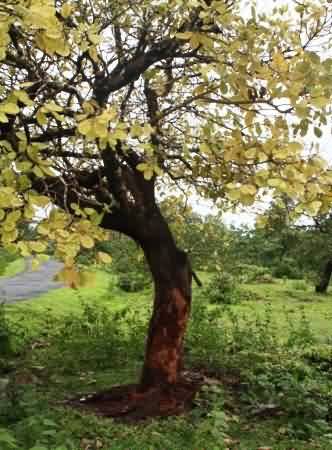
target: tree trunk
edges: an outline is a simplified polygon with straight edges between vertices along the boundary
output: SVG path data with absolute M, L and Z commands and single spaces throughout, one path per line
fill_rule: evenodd
M 316 285 L 316 292 L 319 293 L 326 293 L 328 288 L 332 272 L 332 259 L 329 259 L 325 265 L 321 274 L 321 276 L 320 281 L 318 285 Z
M 86 408 L 108 417 L 121 417 L 125 420 L 140 420 L 144 418 L 180 414 L 192 406 L 194 397 L 202 384 L 202 377 L 193 376 L 189 373 L 182 374 L 183 360 L 183 343 L 191 305 L 191 288 L 192 270 L 186 253 L 178 249 L 167 224 L 157 207 L 153 207 L 149 215 L 144 215 L 142 221 L 138 224 L 136 236 L 131 236 L 141 245 L 150 268 L 154 283 L 154 304 L 147 337 L 145 356 L 141 378 L 138 384 L 115 387 L 106 393 L 95 394 L 84 400 L 73 400 L 71 404 Z
M 140 386 L 143 391 L 153 387 L 161 387 L 174 386 L 178 382 L 183 364 L 183 342 L 191 306 L 191 288 L 192 272 L 187 254 L 177 248 L 171 232 L 158 207 L 155 206 L 151 211 L 145 227 L 146 231 L 145 238 L 139 241 L 143 250 L 151 272 L 154 284 L 154 297 L 153 312 L 150 321 L 146 344 L 145 358 L 140 382 Z
M 151 387 L 165 387 L 175 385 L 179 378 L 183 363 L 183 341 L 190 313 L 191 299 L 191 267 L 186 253 L 177 248 L 169 232 L 167 238 L 157 242 L 153 242 L 143 245 L 143 249 L 147 258 L 154 282 L 154 300 L 153 313 L 150 321 L 146 347 L 145 359 L 141 379 L 141 389 L 145 390 Z

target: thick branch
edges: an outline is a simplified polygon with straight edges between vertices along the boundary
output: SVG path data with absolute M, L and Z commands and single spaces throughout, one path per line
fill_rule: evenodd
M 173 56 L 180 45 L 180 42 L 176 39 L 169 38 L 153 45 L 149 51 L 139 54 L 126 63 L 118 64 L 116 68 L 112 71 L 110 75 L 106 77 L 100 77 L 96 78 L 94 89 L 95 96 L 98 102 L 101 104 L 105 103 L 110 93 L 118 90 L 136 80 L 153 64 L 163 59 Z

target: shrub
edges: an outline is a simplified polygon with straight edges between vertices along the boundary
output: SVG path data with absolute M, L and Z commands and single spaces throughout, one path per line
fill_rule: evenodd
M 286 258 L 288 257 L 284 258 L 274 266 L 272 272 L 273 276 L 277 278 L 281 278 L 285 277 L 289 279 L 302 279 L 303 275 L 301 271 L 298 267 L 298 263 L 292 258 Z
M 4 274 L 5 271 L 8 264 L 16 259 L 16 257 L 14 254 L 10 253 L 4 249 L 2 248 L 0 248 L 0 276 Z
M 234 304 L 239 302 L 241 295 L 236 278 L 228 272 L 222 271 L 224 272 L 219 272 L 213 277 L 204 290 L 203 293 L 208 299 L 211 303 L 220 304 Z
M 275 280 L 271 274 L 266 273 L 256 279 L 255 281 L 259 283 L 263 283 L 267 284 L 274 283 L 275 281 Z
M 117 282 L 117 286 L 122 290 L 126 292 L 138 292 L 144 289 L 149 286 L 150 281 L 145 273 L 130 271 L 132 272 L 121 273 L 118 275 Z
M 266 267 L 248 264 L 239 264 L 234 267 L 234 273 L 236 273 L 239 278 L 240 282 L 244 283 L 248 283 L 267 280 L 272 278 L 272 274 L 271 269 Z
M 122 309 L 111 315 L 109 310 L 96 304 L 82 302 L 83 314 L 79 316 L 71 315 L 67 316 L 65 320 L 57 323 L 55 328 L 48 337 L 49 347 L 39 349 L 40 362 L 47 363 L 48 367 L 55 367 L 61 359 L 63 365 L 57 369 L 67 373 L 75 373 L 78 369 L 93 368 L 104 369 L 112 367 L 120 361 L 125 362 L 131 359 L 142 359 L 144 352 L 144 340 L 147 322 L 148 311 L 141 312 L 136 308 Z
M 277 416 L 281 412 L 287 425 L 284 432 L 291 437 L 307 439 L 318 435 L 331 433 L 331 376 L 326 377 L 326 373 L 331 374 L 331 347 L 327 344 L 323 350 L 313 335 L 308 319 L 303 311 L 296 319 L 286 314 L 285 325 L 281 336 L 277 318 L 268 305 L 264 313 L 252 315 L 229 307 L 213 309 L 201 302 L 194 305 L 192 319 L 186 341 L 187 358 L 193 366 L 224 380 L 231 379 L 237 389 L 236 395 L 244 411 L 255 416 L 261 414 L 271 406 Z

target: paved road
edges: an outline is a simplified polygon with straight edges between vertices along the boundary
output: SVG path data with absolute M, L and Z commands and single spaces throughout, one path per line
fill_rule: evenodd
M 35 297 L 52 289 L 63 287 L 61 283 L 53 281 L 54 276 L 60 270 L 63 265 L 57 261 L 51 260 L 41 264 L 37 271 L 31 270 L 30 262 L 27 261 L 27 270 L 13 277 L 9 278 L 0 279 L 0 302 L 11 303 Z

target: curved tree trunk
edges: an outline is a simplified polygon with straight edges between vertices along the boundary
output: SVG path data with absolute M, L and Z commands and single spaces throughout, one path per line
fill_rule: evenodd
M 320 281 L 318 285 L 316 285 L 316 292 L 319 293 L 326 293 L 328 288 L 332 272 L 332 259 L 329 259 L 325 265 L 322 271 Z
M 152 274 L 155 288 L 153 313 L 150 321 L 146 347 L 145 359 L 141 379 L 141 386 L 143 390 L 153 386 L 164 386 L 176 384 L 182 369 L 183 347 L 183 341 L 190 312 L 191 300 L 191 268 L 186 254 L 177 249 L 172 239 L 164 241 L 157 247 L 152 244 L 144 247 L 145 252 Z
M 103 393 L 94 395 L 83 402 L 85 407 L 96 411 L 102 415 L 126 418 L 132 420 L 137 420 L 142 418 L 177 414 L 181 413 L 191 406 L 196 393 L 201 387 L 201 380 L 196 377 L 192 378 L 190 373 L 182 374 L 184 337 L 190 313 L 192 272 L 189 260 L 186 253 L 178 249 L 168 226 L 156 205 L 152 205 L 150 209 L 137 218 L 135 233 L 131 233 L 131 237 L 142 247 L 150 269 L 154 283 L 154 303 L 147 336 L 144 362 L 139 384 L 115 387 L 107 394 Z M 83 406 L 80 399 L 79 404 Z

